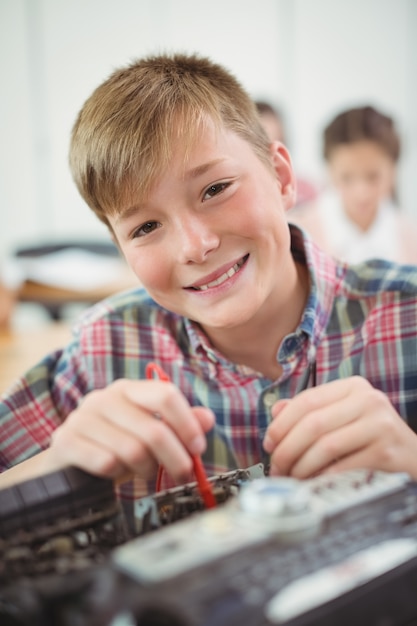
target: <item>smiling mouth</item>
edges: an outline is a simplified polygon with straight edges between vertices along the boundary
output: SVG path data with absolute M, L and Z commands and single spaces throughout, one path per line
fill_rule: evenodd
M 206 284 L 201 285 L 194 287 L 194 286 L 189 288 L 196 291 L 204 291 L 210 288 L 215 287 L 220 285 L 237 273 L 238 273 L 243 266 L 246 262 L 250 254 L 247 254 L 231 268 L 226 272 L 216 279 Z

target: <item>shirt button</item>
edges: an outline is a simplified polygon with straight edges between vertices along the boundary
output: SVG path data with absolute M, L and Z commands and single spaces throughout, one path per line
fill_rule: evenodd
M 264 396 L 263 402 L 264 400 L 264 405 L 268 408 L 272 407 L 272 406 L 277 400 L 276 395 L 272 392 L 267 392 Z

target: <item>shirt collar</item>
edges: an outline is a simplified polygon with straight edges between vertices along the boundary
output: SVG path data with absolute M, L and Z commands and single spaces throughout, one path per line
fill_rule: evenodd
M 310 280 L 310 291 L 302 319 L 299 327 L 308 334 L 315 346 L 319 343 L 327 327 L 333 307 L 334 300 L 342 284 L 347 268 L 346 264 L 342 263 L 325 253 L 316 245 L 308 234 L 295 225 L 290 224 L 291 240 L 291 250 L 296 261 L 304 262 L 308 269 Z
M 201 328 L 199 324 L 187 318 L 184 319 L 185 328 L 189 338 L 190 344 L 190 352 L 197 354 L 202 348 L 210 360 L 216 361 L 218 360 L 215 351 L 208 338 Z
M 337 260 L 323 251 L 316 245 L 307 232 L 294 225 L 290 224 L 293 257 L 297 260 L 298 255 L 302 255 L 309 272 L 310 282 L 310 291 L 302 319 L 300 323 L 300 328 L 305 331 L 309 338 L 308 360 L 311 364 L 316 358 L 316 353 L 319 345 L 326 332 L 333 309 L 335 299 L 343 290 L 344 281 L 348 268 L 347 264 Z

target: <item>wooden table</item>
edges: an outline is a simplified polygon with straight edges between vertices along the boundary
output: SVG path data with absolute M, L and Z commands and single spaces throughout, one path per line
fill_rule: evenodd
M 43 325 L 38 328 L 29 330 L 0 330 L 0 393 L 4 392 L 12 382 L 25 372 L 30 367 L 35 364 L 44 356 L 55 349 L 66 345 L 71 337 L 70 325 L 60 322 L 52 322 L 49 324 Z
M 18 295 L 18 302 L 27 302 L 41 305 L 46 308 L 51 318 L 51 322 L 32 329 L 18 330 L 13 329 L 13 325 L 7 330 L 0 329 L 0 394 L 17 378 L 44 356 L 55 349 L 66 345 L 71 337 L 70 328 L 70 323 L 62 321 L 61 311 L 67 304 L 92 304 L 122 290 L 140 286 L 139 281 L 127 265 L 121 263 L 120 272 L 118 279 L 93 289 L 79 291 L 51 286 L 27 280 L 22 286 Z
M 52 319 L 57 320 L 62 319 L 62 311 L 67 304 L 84 304 L 89 305 L 99 301 L 115 293 L 128 289 L 140 286 L 140 282 L 129 268 L 121 263 L 120 274 L 117 280 L 112 281 L 95 288 L 86 290 L 77 290 L 48 285 L 29 280 L 25 281 L 20 288 L 18 295 L 18 300 L 22 302 L 29 302 L 41 305 L 48 311 Z

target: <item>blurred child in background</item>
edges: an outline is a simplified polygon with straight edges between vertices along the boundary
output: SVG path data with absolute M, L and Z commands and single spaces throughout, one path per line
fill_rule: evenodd
M 417 227 L 399 208 L 396 198 L 396 184 L 397 166 L 400 155 L 400 139 L 393 120 L 370 105 L 346 110 L 338 114 L 326 127 L 323 134 L 323 155 L 327 164 L 330 185 L 314 204 L 303 211 L 292 214 L 289 219 L 306 229 L 323 249 L 337 258 L 353 263 L 372 258 L 379 258 L 408 263 L 417 263 Z
M 285 130 L 285 124 L 283 115 L 279 109 L 273 106 L 268 102 L 260 100 L 256 100 L 255 104 L 260 116 L 261 123 L 270 141 L 279 141 L 288 146 Z M 312 201 L 316 198 L 318 191 L 317 187 L 310 181 L 301 176 L 297 175 L 296 186 L 297 188 L 296 207 L 303 205 Z

